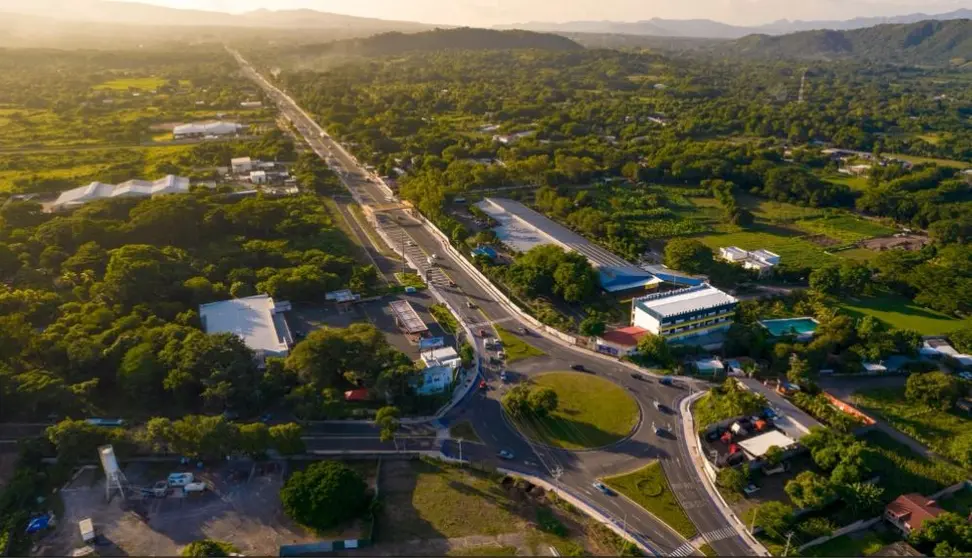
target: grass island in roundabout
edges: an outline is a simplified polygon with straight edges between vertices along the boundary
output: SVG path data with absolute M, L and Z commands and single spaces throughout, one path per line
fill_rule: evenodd
M 557 395 L 557 408 L 543 418 L 531 413 L 522 413 L 517 416 L 508 415 L 520 431 L 534 442 L 570 450 L 592 449 L 609 445 L 627 437 L 637 425 L 640 419 L 640 410 L 638 404 L 623 388 L 612 382 L 592 374 L 573 372 L 551 372 L 535 376 L 529 385 L 534 388 L 551 388 Z

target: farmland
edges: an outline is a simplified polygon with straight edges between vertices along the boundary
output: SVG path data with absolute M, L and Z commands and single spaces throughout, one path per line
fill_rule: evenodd
M 94 90 L 103 90 L 126 91 L 131 89 L 142 90 L 154 90 L 166 84 L 168 80 L 164 78 L 153 76 L 148 77 L 132 77 L 118 78 L 107 81 L 95 86 Z

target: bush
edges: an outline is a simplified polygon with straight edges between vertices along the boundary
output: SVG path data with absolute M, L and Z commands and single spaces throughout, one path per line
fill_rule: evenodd
M 562 523 L 548 507 L 542 507 L 537 510 L 537 521 L 539 529 L 545 532 L 553 534 L 560 537 L 565 537 L 567 534 L 567 530 L 563 523 Z
M 294 473 L 287 481 L 280 494 L 284 509 L 289 516 L 301 524 L 320 530 L 324 530 L 357 517 L 368 508 L 367 486 L 358 473 L 341 462 L 333 461 L 323 461 L 311 464 L 306 470 Z
M 232 553 L 238 553 L 238 549 L 228 542 L 219 541 L 208 539 L 198 541 L 194 541 L 182 549 L 181 556 L 186 557 L 224 557 L 228 556 Z

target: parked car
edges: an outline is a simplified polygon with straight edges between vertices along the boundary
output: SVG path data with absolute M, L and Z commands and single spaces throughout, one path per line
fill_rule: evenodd
M 759 492 L 760 489 L 761 488 L 753 484 L 750 484 L 744 488 L 743 491 L 746 496 L 751 496 Z
M 502 459 L 506 460 L 510 460 L 514 459 L 514 455 L 511 451 L 505 450 L 500 450 L 497 455 Z
M 500 377 L 500 378 L 502 382 L 506 382 L 508 379 L 507 373 L 505 370 L 501 372 Z

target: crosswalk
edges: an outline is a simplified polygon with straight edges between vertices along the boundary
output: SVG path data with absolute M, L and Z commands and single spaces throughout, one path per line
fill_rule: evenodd
M 689 556 L 694 554 L 696 550 L 690 543 L 686 543 L 674 550 L 670 555 L 676 557 Z
M 737 531 L 733 526 L 728 526 L 721 529 L 704 533 L 701 535 L 706 542 L 709 543 L 733 537 L 737 535 Z

